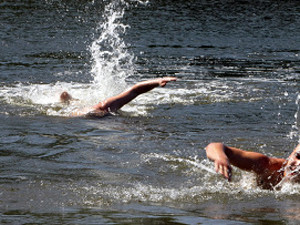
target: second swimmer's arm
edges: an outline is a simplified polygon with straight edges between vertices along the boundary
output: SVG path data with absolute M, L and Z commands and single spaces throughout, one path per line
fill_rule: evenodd
M 147 92 L 159 86 L 164 87 L 168 82 L 172 81 L 176 81 L 176 77 L 165 77 L 163 78 L 159 78 L 157 79 L 140 82 L 134 85 L 128 90 L 116 96 L 112 97 L 111 97 L 100 103 L 94 106 L 95 109 L 110 111 L 114 112 L 121 108 L 123 106 L 131 101 L 139 95 Z

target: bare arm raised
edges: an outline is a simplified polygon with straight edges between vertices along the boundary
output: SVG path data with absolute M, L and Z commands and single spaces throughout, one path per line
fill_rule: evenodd
M 115 112 L 123 106 L 131 101 L 139 95 L 147 92 L 159 86 L 164 87 L 168 82 L 177 80 L 177 78 L 173 77 L 163 77 L 165 78 L 160 78 L 146 81 L 140 82 L 134 85 L 130 88 L 122 93 L 116 96 L 111 97 L 101 102 L 94 106 L 92 107 L 96 110 L 107 111 Z

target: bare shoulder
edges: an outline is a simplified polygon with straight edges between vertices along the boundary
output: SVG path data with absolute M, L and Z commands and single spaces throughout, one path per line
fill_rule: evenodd
M 268 166 L 270 170 L 279 170 L 286 164 L 287 160 L 282 158 L 269 157 L 269 164 Z
M 268 161 L 269 161 L 268 165 L 266 165 L 266 169 L 260 173 L 257 173 L 257 185 L 263 188 L 264 189 L 274 189 L 278 183 L 282 180 L 283 176 L 283 167 L 285 166 L 286 162 L 286 160 L 281 158 L 276 158 L 270 157 Z

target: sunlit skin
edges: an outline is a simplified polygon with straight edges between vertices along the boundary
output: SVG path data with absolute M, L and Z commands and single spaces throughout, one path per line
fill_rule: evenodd
M 232 147 L 229 147 L 221 143 L 210 143 L 206 148 L 206 152 L 207 156 L 210 160 L 214 161 L 216 173 L 217 172 L 221 174 L 230 181 L 232 176 L 232 169 L 231 165 L 235 166 L 241 169 L 246 171 L 250 171 L 254 172 L 257 176 L 257 184 L 265 189 L 272 189 L 282 181 L 300 182 L 300 143 L 294 150 L 287 159 L 271 157 L 265 155 L 260 153 L 247 151 Z
M 151 80 L 140 82 L 132 86 L 132 87 L 118 95 L 109 98 L 93 106 L 82 109 L 71 113 L 71 116 L 80 116 L 97 117 L 101 117 L 106 115 L 111 112 L 115 112 L 128 103 L 134 99 L 139 95 L 150 91 L 156 87 L 164 87 L 167 83 L 172 81 L 176 81 L 178 79 L 175 77 L 165 77 L 163 78 L 159 78 Z M 63 92 L 60 96 L 60 101 L 67 103 L 72 100 L 72 96 L 67 92 Z

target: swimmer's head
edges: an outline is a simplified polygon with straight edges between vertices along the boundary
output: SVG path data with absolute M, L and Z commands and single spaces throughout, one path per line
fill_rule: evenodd
M 70 101 L 71 99 L 72 101 L 72 96 L 67 92 L 66 91 L 62 92 L 62 94 L 60 96 L 60 101 L 64 103 L 66 103 Z
M 286 178 L 292 182 L 295 182 L 300 183 L 300 149 L 298 148 L 296 148 L 289 157 L 286 165 L 284 171 L 284 175 Z

